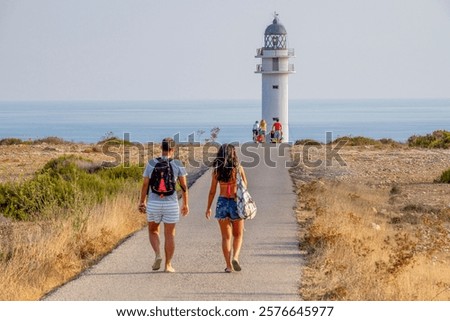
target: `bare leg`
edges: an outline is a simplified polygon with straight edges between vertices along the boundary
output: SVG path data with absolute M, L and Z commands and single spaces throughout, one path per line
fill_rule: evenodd
M 159 224 L 154 222 L 148 222 L 148 226 L 149 236 L 150 243 L 154 251 L 157 256 L 160 255 L 160 247 L 159 228 Z
M 155 258 L 154 262 L 151 269 L 155 271 L 160 269 L 161 262 L 162 260 L 160 252 L 160 247 L 159 228 L 159 224 L 154 222 L 149 222 L 148 224 L 149 236 L 150 243 L 155 253 Z
M 175 224 L 170 224 L 166 223 L 164 224 L 165 244 L 165 254 L 166 258 L 165 269 L 166 272 L 175 272 L 175 269 L 171 266 L 171 261 L 173 257 L 175 249 L 175 240 L 174 242 L 175 234 Z
M 232 225 L 233 243 L 233 259 L 238 260 L 239 260 L 239 257 L 242 244 L 243 240 L 244 220 L 234 220 L 236 221 L 232 221 Z
M 218 221 L 219 223 L 220 228 L 222 237 L 222 249 L 223 253 L 226 263 L 226 268 L 230 271 L 232 270 L 231 259 L 231 228 L 230 221 L 227 219 L 222 219 Z
M 239 257 L 243 239 L 243 232 L 244 220 L 238 220 L 232 222 L 233 244 L 233 254 L 232 265 L 234 270 L 237 271 L 241 271 L 241 267 L 239 263 Z

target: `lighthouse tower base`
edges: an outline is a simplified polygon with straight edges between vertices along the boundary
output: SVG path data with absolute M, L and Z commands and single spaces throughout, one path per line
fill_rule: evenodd
M 288 107 L 288 74 L 262 74 L 262 118 L 267 122 L 267 133 L 270 140 L 270 131 L 275 120 L 274 119 L 279 119 L 279 121 L 282 125 L 283 137 L 283 142 L 289 142 L 289 130 Z

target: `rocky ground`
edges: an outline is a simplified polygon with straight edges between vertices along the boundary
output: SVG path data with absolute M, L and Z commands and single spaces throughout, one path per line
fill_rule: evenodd
M 404 145 L 387 146 L 379 144 L 378 146 L 346 146 L 338 150 L 335 146 L 327 149 L 324 145 L 308 146 L 294 146 L 293 151 L 300 164 L 290 170 L 298 196 L 296 210 L 299 227 L 300 249 L 306 263 L 301 269 L 302 273 L 300 294 L 306 300 L 448 300 L 450 291 L 449 267 L 450 253 L 450 184 L 436 182 L 444 171 L 450 169 L 450 149 L 428 149 L 410 148 Z
M 104 155 L 101 151 L 101 147 L 96 145 L 74 144 L 50 144 L 44 143 L 33 145 L 24 144 L 14 145 L 0 145 L 0 183 L 18 180 L 27 178 L 45 165 L 51 159 L 64 155 L 78 155 L 98 163 L 112 159 Z
M 323 144 L 314 146 L 293 146 L 292 153 L 299 166 L 290 169 L 291 174 L 299 196 L 299 205 L 308 199 L 308 188 L 321 183 L 328 191 L 337 189 L 348 190 L 348 186 L 352 186 L 352 195 L 342 194 L 344 198 L 365 199 L 372 193 L 381 197 L 374 197 L 368 210 L 382 221 L 386 221 L 397 229 L 414 232 L 418 231 L 426 238 L 415 248 L 416 252 L 424 251 L 432 246 L 443 254 L 433 256 L 433 260 L 439 258 L 445 266 L 449 260 L 450 247 L 448 242 L 450 227 L 450 184 L 436 183 L 442 172 L 450 168 L 450 149 L 426 149 L 410 148 L 404 145 L 388 146 L 346 146 L 340 149 L 335 146 L 327 148 Z M 5 146 L 0 146 L 0 183 L 22 180 L 29 178 L 50 160 L 65 155 L 76 155 L 92 161 L 97 164 L 116 161 L 124 162 L 128 160 L 132 163 L 141 163 L 143 168 L 148 159 L 161 153 L 157 147 L 154 151 L 132 147 L 126 149 L 116 146 L 110 146 L 107 150 L 98 144 L 54 144 L 42 143 Z M 186 163 L 191 185 L 206 168 L 197 166 L 189 160 L 205 161 L 204 151 L 200 148 L 194 150 L 186 147 L 179 152 L 179 157 Z M 30 235 L 30 226 L 24 222 L 14 223 L 0 215 L 0 247 L 8 245 L 8 241 L 11 237 L 12 225 L 17 230 L 26 232 L 26 237 Z M 307 212 L 309 220 L 313 211 L 298 208 L 299 224 L 302 212 Z M 433 225 L 427 226 L 423 224 L 428 217 Z M 314 194 L 311 188 L 311 197 L 320 198 L 321 194 Z M 375 219 L 373 228 L 379 229 L 378 223 Z M 438 242 L 437 238 L 443 238 L 445 242 Z M 436 231 L 436 225 L 444 227 Z M 318 275 L 324 269 L 318 268 Z
M 391 147 L 366 146 L 346 147 L 339 150 L 328 149 L 324 146 L 294 146 L 292 151 L 301 165 L 292 171 L 293 178 L 300 183 L 319 178 L 360 184 L 373 188 L 386 190 L 390 192 L 391 200 L 391 209 L 416 206 L 429 211 L 435 208 L 450 208 L 450 184 L 438 184 L 433 182 L 440 177 L 442 172 L 450 167 L 450 150 L 436 149 L 416 149 L 403 146 Z M 153 154 L 147 150 L 141 151 L 132 147 L 128 148 L 129 156 L 125 155 L 123 148 L 111 146 L 107 151 L 101 145 L 91 144 L 50 144 L 44 143 L 36 145 L 23 145 L 0 146 L 0 183 L 28 178 L 52 159 L 60 156 L 73 154 L 91 160 L 96 163 L 116 161 L 117 156 L 122 161 L 127 158 L 133 163 L 145 163 Z M 180 151 L 180 158 L 185 161 L 189 172 L 194 180 L 205 169 L 193 166 L 189 159 L 203 160 L 202 149 L 196 149 L 192 156 L 186 151 Z M 154 155 L 160 154 L 159 149 L 155 149 Z
M 445 170 L 450 169 L 450 150 L 436 149 L 423 149 L 409 148 L 405 146 L 393 147 L 361 146 L 341 148 L 338 152 L 329 150 L 322 146 L 311 148 L 306 153 L 304 147 L 295 146 L 293 151 L 300 158 L 301 166 L 291 172 L 298 183 L 311 181 L 318 178 L 359 185 L 363 185 L 373 189 L 384 190 L 389 193 L 390 199 L 389 204 L 380 204 L 381 210 L 387 211 L 412 210 L 432 212 L 433 210 L 450 209 L 450 184 L 439 184 L 435 182 Z M 326 165 L 327 152 L 331 161 Z M 310 166 L 314 163 L 321 163 L 320 166 Z M 305 156 L 309 156 L 309 161 L 304 162 Z
M 114 145 L 86 144 L 67 143 L 61 144 L 54 144 L 42 143 L 39 144 L 0 145 L 0 183 L 25 179 L 28 178 L 45 165 L 49 160 L 66 155 L 75 155 L 92 161 L 97 164 L 101 164 L 105 162 L 121 162 L 128 161 L 134 164 L 140 163 L 143 169 L 147 161 L 155 155 L 155 157 L 160 155 L 160 149 L 156 145 L 152 151 L 147 145 L 144 149 L 132 146 L 124 147 L 119 147 Z M 179 157 L 186 165 L 188 172 L 195 176 L 204 166 L 200 168 L 195 166 L 194 162 L 190 162 L 189 159 L 202 160 L 202 152 L 200 148 L 194 150 L 190 153 L 188 148 L 180 148 Z

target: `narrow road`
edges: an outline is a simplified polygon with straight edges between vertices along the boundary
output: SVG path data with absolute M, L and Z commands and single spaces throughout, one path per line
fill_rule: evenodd
M 270 148 L 272 161 L 276 161 L 276 167 L 269 167 L 264 159 L 264 152 L 268 156 L 269 148 L 252 147 L 251 152 L 258 155 L 260 159 L 258 166 L 245 166 L 249 184 L 249 189 L 258 206 L 257 217 L 245 223 L 244 241 L 240 259 L 242 271 L 229 274 L 223 272 L 225 265 L 221 250 L 221 239 L 218 224 L 215 219 L 206 220 L 204 216 L 211 175 L 209 171 L 196 181 L 190 190 L 190 214 L 177 224 L 176 247 L 173 263 L 176 273 L 152 272 L 153 255 L 148 240 L 147 229 L 140 231 L 131 237 L 96 265 L 86 271 L 76 279 L 61 287 L 44 298 L 46 300 L 77 300 L 164 301 L 176 301 L 189 300 L 196 301 L 237 300 L 278 301 L 299 300 L 298 292 L 300 267 L 302 263 L 298 248 L 297 226 L 293 209 L 296 198 L 285 162 L 288 158 L 278 156 L 278 149 Z M 242 157 L 242 161 L 249 163 L 249 157 Z

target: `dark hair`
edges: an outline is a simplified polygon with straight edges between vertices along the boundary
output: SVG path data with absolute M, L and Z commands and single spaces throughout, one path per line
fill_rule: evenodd
M 239 162 L 234 145 L 228 144 L 223 144 L 219 149 L 216 157 L 213 163 L 214 170 L 213 174 L 217 175 L 217 179 L 222 182 L 227 182 L 231 181 L 234 173 L 235 173 L 234 169 L 238 168 Z
M 169 138 L 164 138 L 162 142 L 162 151 L 168 152 L 169 151 L 173 150 L 175 147 L 175 142 L 172 138 L 168 137 Z

